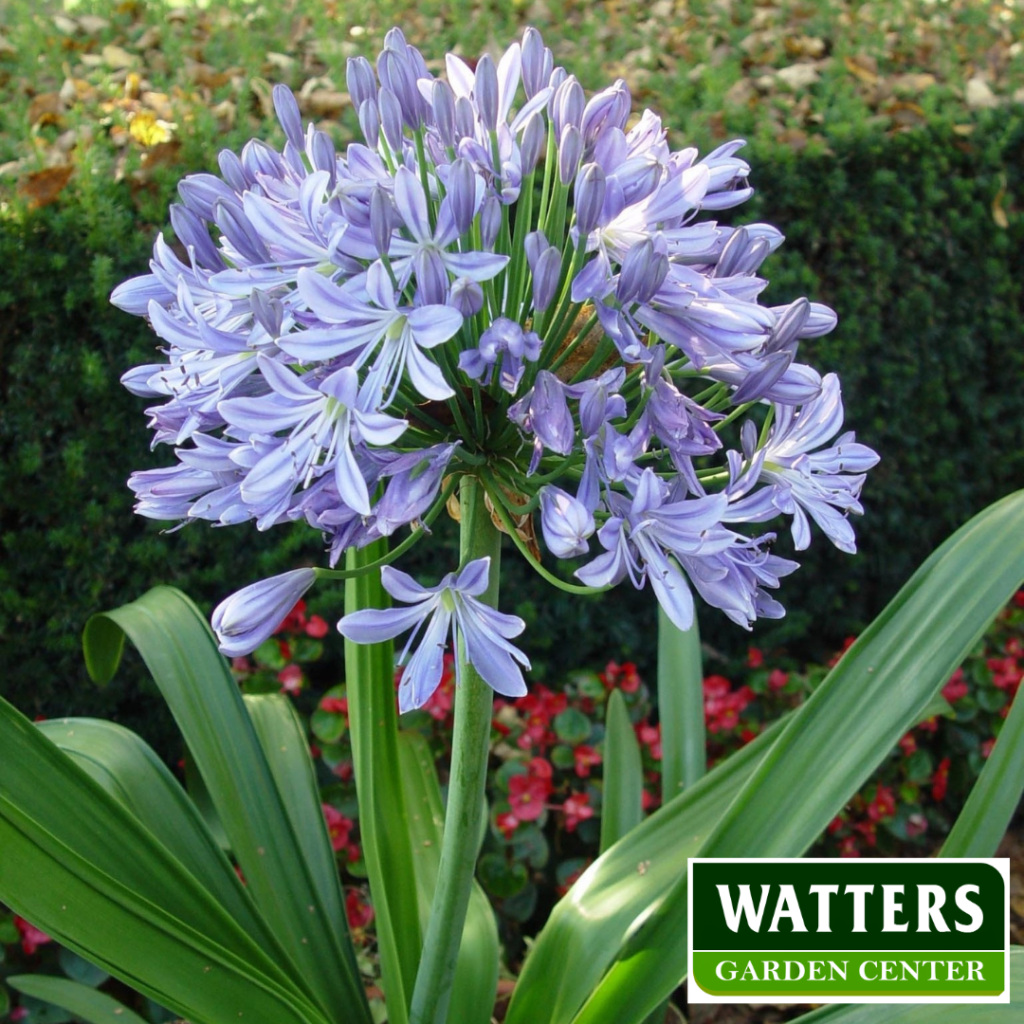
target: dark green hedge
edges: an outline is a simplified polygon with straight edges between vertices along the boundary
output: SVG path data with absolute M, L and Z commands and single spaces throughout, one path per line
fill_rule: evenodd
M 788 242 L 764 269 L 773 282 L 767 298 L 780 303 L 804 293 L 835 306 L 841 326 L 833 336 L 807 344 L 806 360 L 842 376 L 850 426 L 883 455 L 863 494 L 868 514 L 858 525 L 862 553 L 853 559 L 833 551 L 819 534 L 799 573 L 783 585 L 789 618 L 757 628 L 754 642 L 815 656 L 865 624 L 940 540 L 986 503 L 1024 484 L 1024 325 L 1024 215 L 1012 205 L 1023 194 L 1024 114 L 1002 110 L 978 121 L 968 136 L 945 124 L 887 136 L 869 128 L 827 131 L 827 151 L 795 153 L 764 141 L 750 147 L 758 195 L 744 216 L 782 225 Z M 97 713 L 115 717 L 153 736 L 152 700 L 135 665 L 100 696 L 87 682 L 78 651 L 81 628 L 90 613 L 130 600 L 158 581 L 179 585 L 207 607 L 243 583 L 318 556 L 319 540 L 309 531 L 190 528 L 168 535 L 133 516 L 125 480 L 132 469 L 167 463 L 165 452 L 150 453 L 142 403 L 117 383 L 123 369 L 152 358 L 152 336 L 141 322 L 109 307 L 106 296 L 117 281 L 144 270 L 156 225 L 146 222 L 127 186 L 84 177 L 58 203 L 41 210 L 0 213 L 0 459 L 0 690 L 30 714 Z M 543 674 L 630 656 L 649 671 L 653 654 L 653 614 L 648 595 L 620 590 L 601 600 L 567 598 L 530 578 L 511 551 L 506 561 L 503 604 L 531 620 L 527 646 Z M 703 616 L 703 633 L 714 645 L 735 649 L 749 639 L 717 616 Z M 170 201 L 170 181 L 143 198 L 151 219 Z M 338 594 L 317 598 L 323 614 L 338 612 Z M 997 196 L 1010 221 L 1001 228 L 992 215 Z

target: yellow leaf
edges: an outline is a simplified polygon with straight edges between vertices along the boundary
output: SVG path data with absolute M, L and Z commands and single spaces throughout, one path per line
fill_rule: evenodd
M 176 124 L 159 119 L 150 111 L 142 111 L 133 115 L 129 123 L 129 131 L 133 139 L 146 147 L 151 147 L 171 140 Z

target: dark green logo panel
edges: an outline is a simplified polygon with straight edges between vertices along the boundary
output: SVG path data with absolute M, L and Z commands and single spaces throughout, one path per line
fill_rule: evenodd
M 1008 1001 L 1008 862 L 995 860 L 699 860 L 690 860 L 690 997 L 692 1002 L 761 1000 L 835 1002 L 975 1002 Z

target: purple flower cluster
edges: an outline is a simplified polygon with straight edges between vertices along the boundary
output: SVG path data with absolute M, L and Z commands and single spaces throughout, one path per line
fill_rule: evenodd
M 149 274 L 125 282 L 111 296 L 118 307 L 147 318 L 163 344 L 163 361 L 131 370 L 122 380 L 133 393 L 150 398 L 154 442 L 174 445 L 176 465 L 131 476 L 139 513 L 155 519 L 269 526 L 302 519 L 324 534 L 332 567 L 342 554 L 408 527 L 421 536 L 463 474 L 476 476 L 510 536 L 540 572 L 569 590 L 648 582 L 672 621 L 685 630 L 693 621 L 693 591 L 743 626 L 784 612 L 768 592 L 797 565 L 768 552 L 774 533 L 740 533 L 737 527 L 790 515 L 796 549 L 808 546 L 811 520 L 844 552 L 855 548 L 850 519 L 875 453 L 844 433 L 839 382 L 798 361 L 799 342 L 832 330 L 833 311 L 804 299 L 776 308 L 760 304 L 762 262 L 783 240 L 769 224 L 725 227 L 715 217 L 751 195 L 738 141 L 700 158 L 695 150 L 670 151 L 660 119 L 649 110 L 636 117 L 623 80 L 589 98 L 531 28 L 496 61 L 485 54 L 474 67 L 448 54 L 445 79 L 431 75 L 421 54 L 394 28 L 374 66 L 360 56 L 349 61 L 348 82 L 363 138 L 339 152 L 328 134 L 303 124 L 295 98 L 281 85 L 272 94 L 286 140 L 281 152 L 258 140 L 220 156 L 220 173 L 185 177 L 170 221 L 186 257 L 158 237 Z M 523 655 L 507 642 L 523 628 L 520 620 L 481 610 L 488 565 L 474 562 L 429 591 L 391 570 L 384 582 L 410 609 L 348 616 L 340 628 L 352 641 L 369 642 L 432 618 L 424 633 L 432 645 L 454 626 L 480 673 L 500 692 L 521 693 Z M 306 574 L 256 584 L 222 604 L 214 619 L 225 652 L 254 647 L 275 628 L 283 604 L 313 580 Z M 514 527 L 537 510 L 546 548 L 555 559 L 584 559 L 573 585 L 541 566 Z M 403 707 L 422 705 L 440 678 L 436 650 L 411 656 Z

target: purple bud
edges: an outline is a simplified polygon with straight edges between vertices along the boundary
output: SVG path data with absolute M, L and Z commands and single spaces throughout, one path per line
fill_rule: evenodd
M 557 558 L 571 558 L 585 554 L 590 549 L 586 539 L 595 531 L 595 522 L 592 514 L 581 501 L 555 486 L 546 486 L 541 491 L 541 525 L 546 546 Z
M 476 67 L 474 91 L 473 95 L 479 114 L 481 123 L 488 132 L 495 131 L 497 126 L 499 102 L 499 93 L 497 71 L 493 59 L 489 54 L 485 53 L 479 60 Z
M 193 250 L 195 261 L 207 270 L 216 271 L 224 269 L 224 263 L 219 252 L 211 239 L 206 222 L 186 207 L 175 203 L 170 206 L 170 221 L 175 234 L 182 243 Z
M 368 146 L 376 151 L 379 142 L 380 118 L 377 105 L 375 99 L 368 99 L 359 106 L 358 117 L 361 130 Z
M 391 478 L 384 494 L 373 510 L 375 518 L 373 524 L 376 532 L 382 536 L 390 536 L 401 526 L 418 518 L 429 509 L 435 498 L 443 476 L 456 445 L 447 443 L 403 456 L 389 467 L 387 473 Z
M 557 292 L 561 274 L 562 255 L 556 247 L 550 245 L 541 255 L 533 272 L 533 305 L 536 312 L 542 312 L 547 309 Z
M 606 189 L 606 178 L 604 172 L 597 163 L 588 163 L 576 175 L 574 198 L 576 225 L 582 237 L 586 237 L 598 226 Z
M 579 128 L 585 105 L 585 96 L 581 85 L 574 76 L 570 76 L 564 80 L 555 93 L 552 102 L 552 118 L 554 123 L 556 138 L 561 138 L 566 127 L 570 125 Z
M 431 97 L 431 105 L 436 126 L 442 142 L 447 147 L 454 147 L 457 142 L 456 130 L 455 97 L 454 93 L 450 86 L 444 81 L 438 79 L 433 82 Z
M 401 50 L 385 48 L 378 57 L 378 75 L 383 87 L 393 92 L 398 102 L 404 124 L 414 132 L 423 125 L 423 100 L 418 88 L 411 64 L 405 47 Z
M 250 186 L 251 182 L 238 156 L 230 150 L 223 150 L 218 155 L 218 165 L 224 180 L 231 189 L 238 193 L 242 193 Z M 179 183 L 179 193 L 182 188 Z
M 736 406 L 765 397 L 767 393 L 783 376 L 793 362 L 794 352 L 786 350 L 771 353 L 761 360 L 753 371 L 749 373 L 730 397 L 731 403 Z
M 278 84 L 272 89 L 272 98 L 275 111 L 289 142 L 299 150 L 303 150 L 304 142 L 300 111 L 293 93 L 288 87 Z
M 451 164 L 447 185 L 449 202 L 453 220 L 459 235 L 463 236 L 470 230 L 477 208 L 477 177 L 470 160 L 460 157 Z
M 460 277 L 453 282 L 450 290 L 449 303 L 466 318 L 474 316 L 482 309 L 484 298 L 483 290 L 480 284 L 468 278 Z
M 257 175 L 265 175 L 276 178 L 284 178 L 286 171 L 286 165 L 281 155 L 275 150 L 261 140 L 254 139 L 246 143 L 241 152 L 241 159 L 243 165 L 252 179 L 256 179 Z
M 500 201 L 493 195 L 485 197 L 480 209 L 480 225 L 482 246 L 485 251 L 492 251 L 500 229 L 502 217 Z
M 471 138 L 475 135 L 476 113 L 472 102 L 467 96 L 460 96 L 456 99 L 455 108 L 455 117 L 456 131 L 458 139 Z
M 559 66 L 552 70 L 548 83 L 548 87 L 552 89 L 552 93 L 555 94 L 563 83 L 567 80 L 568 74 L 564 68 Z M 553 108 L 553 97 L 548 108 L 550 112 Z
M 435 248 L 421 248 L 413 258 L 417 288 L 416 297 L 417 305 L 445 305 L 448 296 L 449 276 L 441 255 Z
M 524 176 L 533 172 L 544 150 L 546 139 L 546 130 L 545 119 L 541 113 L 537 112 L 530 116 L 524 128 L 520 145 L 521 167 Z
M 536 270 L 537 263 L 545 250 L 549 247 L 549 243 L 543 231 L 538 230 L 528 233 L 524 241 L 524 250 L 531 273 Z
M 559 454 L 566 455 L 572 451 L 575 435 L 574 423 L 568 407 L 565 386 L 555 375 L 542 369 L 538 374 L 533 389 L 509 409 L 509 418 L 534 435 L 543 446 Z
M 311 143 L 309 147 L 309 156 L 314 169 L 327 171 L 330 176 L 329 180 L 328 189 L 332 191 L 336 184 L 337 158 L 333 141 L 325 132 L 317 131 L 313 134 Z
M 253 315 L 258 324 L 264 329 L 270 338 L 275 339 L 281 335 L 284 315 L 284 306 L 280 299 L 273 298 L 261 289 L 255 288 L 251 291 L 250 300 Z
M 788 347 L 793 343 L 795 352 L 795 344 L 802 335 L 802 331 L 810 316 L 810 302 L 805 298 L 800 298 L 783 308 L 769 339 L 765 346 L 765 352 L 769 353 L 779 351 Z
M 634 302 L 645 303 L 656 293 L 663 283 L 668 273 L 669 265 L 667 258 L 664 254 L 655 252 L 653 242 L 648 238 L 630 249 L 622 263 L 617 290 L 617 296 L 621 305 L 625 307 Z
M 593 145 L 600 134 L 610 128 L 624 129 L 630 113 L 631 101 L 629 92 L 624 81 L 620 78 L 613 86 L 595 95 L 587 104 L 579 122 L 585 143 L 588 147 Z
M 219 604 L 213 613 L 211 624 L 218 638 L 220 651 L 228 657 L 237 657 L 250 654 L 272 635 L 297 602 L 310 588 L 316 580 L 316 569 L 304 568 L 285 573 L 253 584 L 232 595 Z
M 402 154 L 404 141 L 403 128 L 403 118 L 402 109 L 395 92 L 383 85 L 379 91 L 378 102 L 381 125 L 386 141 L 392 152 L 398 155 Z
M 531 99 L 547 85 L 552 71 L 553 59 L 550 49 L 544 46 L 539 31 L 531 26 L 524 33 L 522 45 L 522 77 L 527 99 Z
M 242 187 L 234 191 L 222 180 L 211 174 L 202 173 L 187 176 L 178 183 L 178 192 L 186 208 L 203 220 L 212 220 L 214 207 L 217 202 L 239 203 L 237 192 L 245 191 L 249 186 L 242 173 Z
M 356 108 L 360 108 L 365 101 L 376 98 L 377 90 L 377 84 L 373 69 L 366 57 L 359 56 L 348 59 L 346 73 L 347 89 Z
M 651 361 L 644 366 L 643 374 L 644 376 L 644 382 L 646 387 L 654 387 L 659 379 L 665 364 L 667 356 L 667 351 L 664 343 L 660 343 L 650 348 L 651 356 Z
M 761 237 L 752 238 L 746 228 L 741 227 L 734 230 L 721 252 L 714 273 L 714 277 L 729 277 L 737 275 L 753 274 L 771 251 L 771 246 L 768 239 Z
M 258 264 L 270 261 L 270 256 L 259 234 L 239 206 L 235 203 L 217 202 L 213 209 L 214 221 L 232 247 L 248 263 Z
M 394 211 L 390 199 L 382 187 L 376 185 L 370 195 L 370 230 L 376 252 L 380 257 L 389 254 L 392 234 L 394 226 Z
M 567 185 L 574 180 L 583 152 L 583 143 L 581 134 L 578 128 L 572 125 L 567 125 L 563 131 L 560 138 L 558 158 L 559 162 L 559 177 L 562 184 Z

